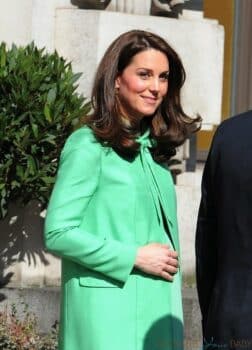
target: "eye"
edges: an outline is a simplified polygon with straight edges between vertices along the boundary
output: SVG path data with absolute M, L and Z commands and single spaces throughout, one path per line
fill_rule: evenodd
M 169 77 L 169 72 L 164 72 L 166 73 L 162 73 L 160 76 L 160 80 L 163 81 L 167 81 Z
M 142 71 L 138 72 L 138 75 L 143 79 L 148 79 L 151 75 L 151 73 L 147 71 Z

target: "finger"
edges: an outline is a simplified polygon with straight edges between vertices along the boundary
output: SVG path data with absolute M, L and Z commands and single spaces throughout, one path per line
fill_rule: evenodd
M 166 265 L 166 266 L 163 270 L 167 272 L 172 275 L 176 274 L 178 272 L 178 268 L 175 267 L 170 265 Z
M 170 256 L 177 259 L 178 257 L 178 253 L 176 251 L 170 250 L 169 251 L 169 256 Z
M 161 277 L 166 280 L 172 282 L 173 280 L 173 276 L 168 272 L 164 270 L 161 272 Z
M 174 267 L 178 268 L 179 266 L 178 260 L 170 257 L 168 257 L 166 261 L 166 265 L 170 265 Z

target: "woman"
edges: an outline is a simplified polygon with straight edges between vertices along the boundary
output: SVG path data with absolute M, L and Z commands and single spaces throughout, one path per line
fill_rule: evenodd
M 60 350 L 114 350 L 181 349 L 183 343 L 180 277 L 178 262 L 179 243 L 177 233 L 176 202 L 173 181 L 166 164 L 170 157 L 175 154 L 175 147 L 181 144 L 191 132 L 196 131 L 199 118 L 194 120 L 186 116 L 181 107 L 179 94 L 185 75 L 181 61 L 175 51 L 161 38 L 149 32 L 134 30 L 120 35 L 108 48 L 97 70 L 92 94 L 93 114 L 86 119 L 86 125 L 73 133 L 66 142 L 61 157 L 56 183 L 48 206 L 45 228 L 45 242 L 48 249 L 62 258 L 62 295 L 60 341 Z

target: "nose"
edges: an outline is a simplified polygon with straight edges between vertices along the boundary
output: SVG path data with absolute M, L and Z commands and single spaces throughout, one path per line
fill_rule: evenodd
M 151 92 L 157 94 L 159 92 L 160 88 L 160 82 L 158 76 L 157 78 L 153 77 L 150 82 L 150 84 L 149 88 Z

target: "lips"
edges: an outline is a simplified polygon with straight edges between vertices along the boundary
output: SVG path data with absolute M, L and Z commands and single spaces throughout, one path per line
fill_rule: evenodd
M 159 98 L 144 96 L 142 96 L 142 97 L 146 103 L 150 104 L 154 104 L 153 105 L 157 103 L 158 99 Z

